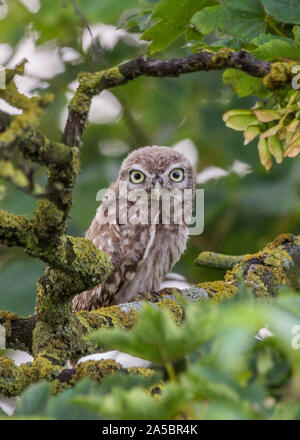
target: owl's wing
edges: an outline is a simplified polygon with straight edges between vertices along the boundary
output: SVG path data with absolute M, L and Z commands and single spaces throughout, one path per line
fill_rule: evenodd
M 146 257 L 153 240 L 151 232 L 148 225 L 138 224 L 124 224 L 100 223 L 96 215 L 85 237 L 91 239 L 96 247 L 109 255 L 114 268 L 108 279 L 91 290 L 78 294 L 73 300 L 73 311 L 97 309 L 96 308 L 109 305 L 112 301 L 116 293 L 127 283 L 133 279 L 138 269 Z M 104 209 L 105 205 L 101 205 L 98 212 Z

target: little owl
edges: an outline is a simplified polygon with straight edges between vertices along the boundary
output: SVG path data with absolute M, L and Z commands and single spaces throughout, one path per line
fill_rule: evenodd
M 194 186 L 193 169 L 188 159 L 182 154 L 171 148 L 154 146 L 141 148 L 130 153 L 124 161 L 120 169 L 117 181 L 112 183 L 103 201 L 98 208 L 97 213 L 86 234 L 86 238 L 90 239 L 96 247 L 109 255 L 114 268 L 108 279 L 91 290 L 78 294 L 73 300 L 73 311 L 90 310 L 105 306 L 123 303 L 137 298 L 145 293 L 157 291 L 161 283 L 185 250 L 188 234 L 188 227 L 185 214 L 191 215 L 193 202 Z M 107 221 L 109 212 L 116 213 L 113 221 Z M 168 204 L 165 194 L 171 194 Z

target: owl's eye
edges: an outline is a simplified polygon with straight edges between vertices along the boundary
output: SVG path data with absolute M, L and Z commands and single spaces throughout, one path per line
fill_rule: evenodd
M 181 182 L 184 178 L 184 173 L 182 169 L 178 168 L 171 171 L 169 175 L 170 179 L 171 179 L 175 182 Z
M 137 170 L 132 170 L 130 174 L 130 179 L 132 183 L 137 184 L 144 182 L 145 176 L 142 172 Z

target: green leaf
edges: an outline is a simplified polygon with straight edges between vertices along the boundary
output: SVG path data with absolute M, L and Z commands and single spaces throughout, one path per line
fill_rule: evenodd
M 102 379 L 100 385 L 94 390 L 94 394 L 96 393 L 101 396 L 106 395 L 112 392 L 113 388 L 121 385 L 122 383 L 122 389 L 126 390 L 130 390 L 137 387 L 142 388 L 149 388 L 157 384 L 161 381 L 161 377 L 160 373 L 154 373 L 150 376 L 144 376 L 141 374 L 131 374 L 119 373 L 115 373 L 106 376 Z
M 262 3 L 267 13 L 272 16 L 278 21 L 286 23 L 300 24 L 300 4 L 299 0 L 262 0 Z
M 150 19 L 151 21 L 152 12 L 147 10 L 140 13 L 140 11 L 136 12 L 135 12 L 127 17 L 126 15 L 121 17 L 119 24 L 119 27 L 122 28 L 129 29 L 137 27 L 140 32 L 143 32 L 149 25 Z
M 213 48 L 221 48 L 228 47 L 232 49 L 236 49 L 236 50 L 240 49 L 242 45 L 242 41 L 240 39 L 233 37 L 224 37 L 210 44 L 210 47 Z
M 228 14 L 227 10 L 220 5 L 215 6 L 207 7 L 200 11 L 196 13 L 193 17 L 191 21 L 192 24 L 195 25 L 198 31 L 205 35 L 211 33 L 214 29 L 218 27 L 221 29 L 226 25 L 226 20 L 228 20 Z
M 150 50 L 151 54 L 162 50 L 168 46 L 184 32 L 189 21 L 194 14 L 194 13 L 208 4 L 210 0 L 182 0 L 178 1 L 168 0 L 161 0 L 155 5 L 151 20 L 157 22 L 153 25 L 142 34 L 141 39 L 151 41 Z
M 14 414 L 16 416 L 22 416 L 41 415 L 46 414 L 46 410 L 50 396 L 51 391 L 50 386 L 47 382 L 39 382 L 41 383 L 34 384 L 28 387 L 24 393 L 21 396 L 15 411 Z
M 276 420 L 299 420 L 300 418 L 300 407 L 298 402 L 281 402 L 276 406 L 275 411 L 275 413 L 273 419 Z
M 195 399 L 219 399 L 227 402 L 231 401 L 235 402 L 239 402 L 239 395 L 237 385 L 234 380 L 227 375 L 220 371 L 210 365 L 206 365 L 202 360 L 201 362 L 193 364 L 187 372 L 180 378 L 184 388 L 188 390 Z
M 237 93 L 239 97 L 244 97 L 249 95 L 253 95 L 261 97 L 268 96 L 269 92 L 263 84 L 262 79 L 251 76 L 244 72 L 231 68 L 227 68 L 223 74 L 223 83 L 229 86 Z
M 244 42 L 249 42 L 258 34 L 263 33 L 266 28 L 266 24 L 264 20 L 265 14 L 264 10 L 261 4 L 260 0 L 253 0 L 250 2 L 247 0 L 229 0 L 220 5 L 206 8 L 195 14 L 191 22 L 195 25 L 198 30 L 204 34 L 208 34 L 215 30 L 231 35 L 240 39 Z
M 100 415 L 113 419 L 126 420 L 169 420 L 175 416 L 183 409 L 186 404 L 186 394 L 182 388 L 178 385 L 173 383 L 169 383 L 164 385 L 159 401 L 150 396 L 148 391 L 137 387 L 129 391 L 121 388 L 121 385 L 113 388 L 111 394 L 104 396 L 91 395 L 86 397 L 79 396 L 74 398 L 73 402 Z
M 217 365 L 221 366 L 224 371 L 230 371 L 237 374 L 247 368 L 248 359 L 247 354 L 255 343 L 253 332 L 246 325 L 242 326 L 233 326 L 225 330 L 217 337 L 212 346 L 212 355 L 215 357 Z
M 257 45 L 255 46 L 260 46 L 266 43 L 271 42 L 274 40 L 277 40 L 284 41 L 290 44 L 295 47 L 296 47 L 295 41 L 293 39 L 285 37 L 281 37 L 273 34 L 265 33 L 266 34 L 261 34 L 251 40 L 251 43 Z
M 83 396 L 88 395 L 94 392 L 95 388 L 95 382 L 90 379 L 86 378 L 79 382 L 73 387 L 61 393 L 56 396 L 51 396 L 48 406 L 47 410 L 47 414 L 51 417 L 57 420 L 83 420 L 100 419 L 100 417 L 97 417 L 94 413 L 87 409 L 80 408 L 76 405 L 72 401 L 75 397 L 79 395 Z
M 263 44 L 256 49 L 251 51 L 252 55 L 263 60 L 270 61 L 279 58 L 283 57 L 298 60 L 300 60 L 300 49 L 284 39 L 280 38 L 274 38 L 269 41 Z
M 125 332 L 123 329 L 101 329 L 90 334 L 89 338 L 96 342 L 103 344 L 111 348 L 160 364 L 165 364 L 181 358 L 186 354 L 194 350 L 205 340 L 209 337 L 209 330 L 205 326 L 207 321 L 215 311 L 213 308 L 202 305 L 202 313 L 197 306 L 188 305 L 186 311 L 186 315 L 190 319 L 186 319 L 183 325 L 179 326 L 176 324 L 168 311 L 157 309 L 150 305 L 145 305 L 139 314 L 139 318 L 136 326 L 130 331 Z
M 294 26 L 292 31 L 293 31 L 294 36 L 296 45 L 299 46 L 300 46 L 300 26 Z
M 232 403 L 231 404 L 220 402 L 221 401 L 216 402 L 212 401 L 208 406 L 206 416 L 206 420 L 252 420 L 256 418 L 253 410 L 245 405 L 241 405 L 241 402 L 236 404 Z

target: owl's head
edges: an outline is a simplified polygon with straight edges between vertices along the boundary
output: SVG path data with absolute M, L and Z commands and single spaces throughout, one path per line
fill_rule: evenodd
M 153 146 L 149 147 L 145 147 L 135 150 L 129 154 L 122 164 L 119 175 L 119 179 L 127 182 L 128 190 L 142 189 L 148 191 L 155 189 L 158 184 L 161 188 L 169 190 L 178 189 L 182 190 L 187 189 L 192 189 L 194 184 L 193 171 L 192 165 L 184 155 L 169 147 Z

